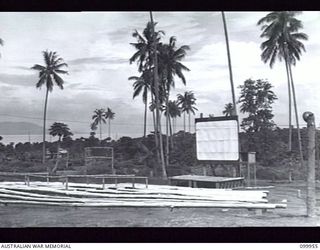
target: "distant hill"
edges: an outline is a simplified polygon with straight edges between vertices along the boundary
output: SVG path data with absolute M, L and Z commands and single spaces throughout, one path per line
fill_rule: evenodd
M 0 122 L 0 135 L 27 135 L 28 133 L 33 134 L 41 134 L 42 132 L 42 127 L 37 125 L 33 123 L 25 122 Z

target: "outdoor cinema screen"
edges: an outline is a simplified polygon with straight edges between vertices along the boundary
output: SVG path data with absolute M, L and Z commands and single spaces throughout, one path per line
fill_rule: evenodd
M 213 118 L 202 118 L 196 119 L 196 135 L 197 157 L 198 160 L 211 161 L 237 161 L 239 158 L 239 148 L 238 129 L 238 125 L 237 118 L 233 119 L 230 117 L 215 117 Z

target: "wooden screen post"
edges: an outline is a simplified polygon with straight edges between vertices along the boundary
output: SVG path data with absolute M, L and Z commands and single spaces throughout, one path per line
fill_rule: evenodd
M 250 177 L 251 179 L 250 172 L 250 164 L 251 163 L 247 162 L 247 186 L 250 186 Z

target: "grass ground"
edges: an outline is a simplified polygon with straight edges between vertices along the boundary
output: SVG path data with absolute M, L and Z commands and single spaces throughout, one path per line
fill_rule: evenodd
M 269 198 L 269 202 L 279 202 L 286 199 L 288 206 L 286 209 L 281 209 L 271 210 L 259 215 L 252 211 L 245 209 L 192 208 L 123 208 L 81 208 L 59 207 L 35 206 L 20 206 L 14 205 L 2 206 L 0 210 L 0 226 L 3 227 L 107 227 L 257 227 L 282 226 L 287 227 L 298 226 L 320 226 L 320 210 L 317 218 L 308 218 L 305 216 L 306 212 L 305 200 L 306 190 L 305 183 L 301 182 L 287 183 L 276 183 L 264 182 L 259 185 L 274 185 L 276 188 L 270 189 Z M 298 190 L 301 190 L 301 198 L 298 197 Z

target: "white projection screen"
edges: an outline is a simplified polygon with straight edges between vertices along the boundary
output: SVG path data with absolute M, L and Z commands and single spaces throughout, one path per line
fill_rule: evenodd
M 236 119 L 229 119 L 222 116 L 219 120 L 218 116 L 217 118 L 202 118 L 196 119 L 196 136 L 197 158 L 198 160 L 209 161 L 239 161 L 239 146 L 238 127 L 238 123 Z M 222 120 L 225 118 L 226 120 Z

